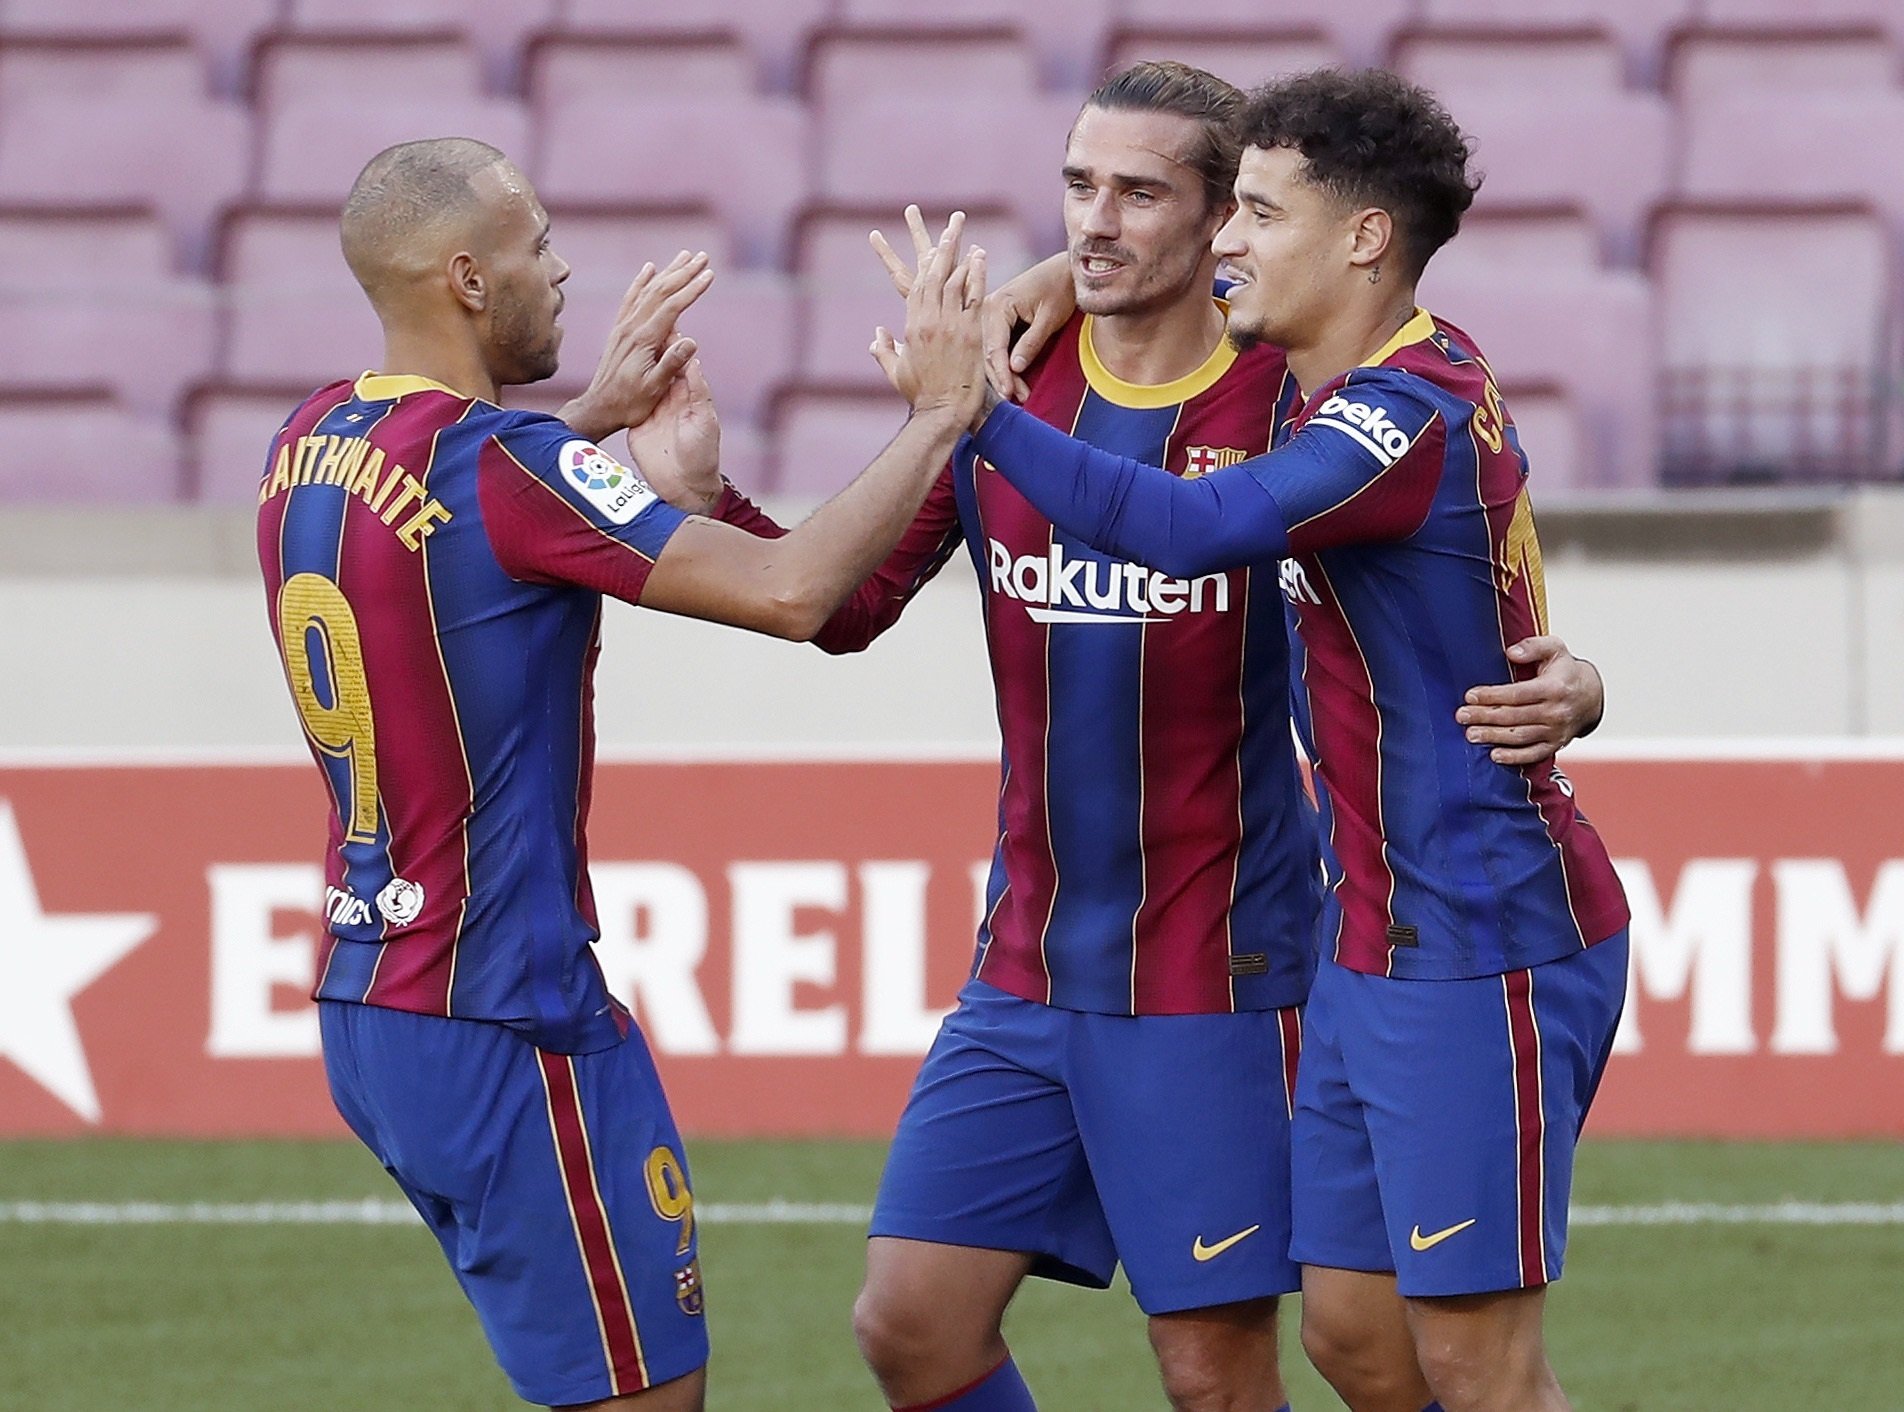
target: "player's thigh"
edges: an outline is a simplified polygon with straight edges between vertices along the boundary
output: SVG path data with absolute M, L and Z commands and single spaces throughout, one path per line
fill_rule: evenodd
M 1527 970 L 1469 980 L 1403 981 L 1346 973 L 1353 1002 L 1342 1009 L 1350 1086 L 1363 1100 L 1399 1290 L 1405 1296 L 1455 1296 L 1540 1286 L 1560 1276 L 1575 1146 L 1617 1023 L 1625 982 L 1624 937 Z
M 869 1234 L 901 1241 L 1019 1253 L 1031 1256 L 1033 1272 L 1098 1287 L 1109 1284 L 1116 1258 L 1058 1062 L 1076 1014 L 1016 998 L 981 982 L 969 982 L 925 1059 L 888 1151 Z
M 707 1343 L 692 1200 L 683 1149 L 640 1032 L 604 1051 L 574 1056 L 545 1053 L 500 1026 L 342 1006 L 352 1012 L 361 1106 L 373 1118 L 378 1151 L 431 1222 L 504 1370 L 524 1400 L 549 1405 L 584 1405 L 679 1380 L 707 1362 Z
M 1349 974 L 1334 966 L 1320 967 L 1304 1014 L 1302 1055 L 1297 1078 L 1291 1132 L 1292 1259 L 1306 1270 L 1314 1268 L 1393 1273 L 1394 1263 L 1383 1220 L 1381 1195 L 1364 1107 L 1349 1081 L 1342 1045 L 1343 976 Z
M 1068 1057 L 1067 1077 L 1090 1167 L 1122 1261 L 1140 1306 L 1152 1315 L 1256 1300 L 1296 1290 L 1300 1274 L 1289 1258 L 1291 1088 L 1301 1028 L 1297 1010 L 1205 1015 L 1081 1016 Z

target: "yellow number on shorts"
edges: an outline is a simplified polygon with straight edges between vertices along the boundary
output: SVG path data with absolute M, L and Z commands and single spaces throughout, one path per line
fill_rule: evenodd
M 667 1146 L 659 1146 L 652 1150 L 645 1167 L 646 1182 L 654 1211 L 665 1221 L 678 1222 L 682 1225 L 676 1254 L 685 1254 L 690 1248 L 694 1229 L 693 1200 L 683 1166 Z
M 1544 580 L 1544 568 L 1529 496 L 1524 487 L 1519 493 L 1504 545 L 1501 568 L 1503 590 L 1510 589 L 1515 579 L 1523 574 L 1527 576 L 1537 632 L 1544 634 L 1547 630 L 1548 614 Z
M 374 842 L 379 828 L 375 730 L 358 626 L 351 607 L 336 584 L 316 573 L 295 574 L 284 583 L 278 599 L 278 628 L 292 693 L 306 732 L 322 753 L 350 763 L 350 799 L 338 801 L 348 842 Z M 327 703 L 319 697 L 313 659 L 321 653 L 331 700 Z

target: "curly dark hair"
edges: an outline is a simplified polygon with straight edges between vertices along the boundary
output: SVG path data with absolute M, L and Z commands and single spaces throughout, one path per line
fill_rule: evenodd
M 1400 255 L 1411 277 L 1418 277 L 1431 255 L 1455 235 L 1481 181 L 1467 172 L 1472 146 L 1435 95 L 1384 70 L 1321 69 L 1270 82 L 1249 95 L 1241 123 L 1245 145 L 1264 149 L 1287 148 L 1300 153 L 1308 179 L 1352 207 L 1377 206 L 1393 215 L 1402 247 Z
M 1219 207 L 1230 201 L 1242 147 L 1238 126 L 1246 96 L 1236 87 L 1208 72 L 1178 61 L 1138 61 L 1110 77 L 1087 97 L 1084 107 L 1166 113 L 1189 118 L 1200 125 L 1199 136 L 1183 160 L 1203 179 L 1208 207 Z

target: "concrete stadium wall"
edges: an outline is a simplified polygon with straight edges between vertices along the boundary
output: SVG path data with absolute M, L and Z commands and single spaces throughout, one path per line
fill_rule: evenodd
M 1904 735 L 1904 492 L 1866 492 L 1843 498 L 1727 496 L 1550 506 L 1540 512 L 1553 622 L 1576 649 L 1599 663 L 1610 685 L 1605 740 Z M 301 743 L 267 634 L 246 516 L 198 511 L 112 512 L 0 508 L 0 749 L 102 751 L 220 748 L 275 753 Z M 598 720 L 605 750 L 718 753 L 729 747 L 887 754 L 987 752 L 996 740 L 970 565 L 959 558 L 920 596 L 897 628 L 862 657 L 833 661 L 813 649 L 611 605 L 598 688 Z

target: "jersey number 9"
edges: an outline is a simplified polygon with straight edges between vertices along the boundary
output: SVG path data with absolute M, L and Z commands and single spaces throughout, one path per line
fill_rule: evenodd
M 375 729 L 358 625 L 351 607 L 334 581 L 307 571 L 288 578 L 279 594 L 276 622 L 290 685 L 305 731 L 321 753 L 349 764 L 350 798 L 337 800 L 348 842 L 374 843 L 379 828 Z M 319 693 L 319 664 L 328 701 Z

